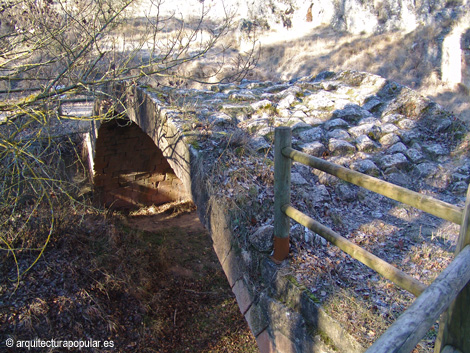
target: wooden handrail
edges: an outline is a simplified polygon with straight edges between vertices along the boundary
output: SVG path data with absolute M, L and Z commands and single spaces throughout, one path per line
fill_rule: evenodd
M 439 333 L 435 345 L 435 353 L 441 353 L 445 346 L 450 345 L 455 347 L 466 353 L 470 351 L 470 312 L 469 308 L 470 296 L 470 283 L 464 287 L 455 300 L 449 307 L 446 313 L 440 321 Z M 459 236 L 456 247 L 455 253 L 459 254 L 463 248 L 468 248 L 470 244 L 470 186 L 468 187 L 464 214 Z
M 354 171 L 319 158 L 314 157 L 296 150 L 290 147 L 285 147 L 282 151 L 283 155 L 293 160 L 320 170 L 356 185 L 360 186 L 389 198 L 409 205 L 444 219 L 460 225 L 462 222 L 463 209 L 434 198 L 421 194 L 365 174 Z
M 426 285 L 417 280 L 366 250 L 348 240 L 332 230 L 324 226 L 290 205 L 285 205 L 281 208 L 285 214 L 302 225 L 310 229 L 324 238 L 331 243 L 335 245 L 355 259 L 361 262 L 374 270 L 400 287 L 408 291 L 418 297 L 426 288 Z
M 347 253 L 401 287 L 418 297 L 415 301 L 386 332 L 365 353 L 411 352 L 442 312 L 448 308 L 446 314 L 441 318 L 440 329 L 435 345 L 435 353 L 451 353 L 470 352 L 470 337 L 468 333 L 470 329 L 469 301 L 470 291 L 470 185 L 468 189 L 465 208 L 461 208 L 433 198 L 326 161 L 295 150 L 291 146 L 291 132 L 288 127 L 275 128 L 275 251 L 279 256 L 272 256 L 274 261 L 279 262 L 285 259 L 289 251 L 289 239 L 287 219 L 291 218 L 315 232 Z M 310 166 L 349 182 L 449 221 L 461 225 L 460 234 L 455 251 L 456 255 L 454 260 L 428 288 L 420 282 L 314 220 L 290 205 L 290 166 L 291 160 Z
M 442 272 L 434 281 L 414 302 L 375 342 L 365 353 L 406 353 L 411 352 L 438 318 L 440 314 L 446 310 L 459 293 L 470 280 L 470 246 L 466 246 Z M 469 332 L 462 332 L 465 336 Z

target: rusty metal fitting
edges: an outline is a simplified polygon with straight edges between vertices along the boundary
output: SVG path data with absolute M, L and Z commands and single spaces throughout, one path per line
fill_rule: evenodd
M 272 255 L 271 258 L 276 264 L 281 264 L 283 260 L 285 260 L 287 257 L 289 253 L 289 237 L 282 238 L 276 237 L 274 237 L 274 250 Z

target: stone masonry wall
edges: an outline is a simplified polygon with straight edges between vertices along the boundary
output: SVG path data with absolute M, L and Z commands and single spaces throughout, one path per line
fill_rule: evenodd
M 151 138 L 144 133 L 135 123 L 124 120 L 114 120 L 101 124 L 97 136 L 94 166 L 94 176 L 95 198 L 98 203 L 115 208 L 131 208 L 146 205 L 157 205 L 172 201 L 188 199 L 188 197 L 182 183 L 175 174 L 160 150 L 155 145 Z

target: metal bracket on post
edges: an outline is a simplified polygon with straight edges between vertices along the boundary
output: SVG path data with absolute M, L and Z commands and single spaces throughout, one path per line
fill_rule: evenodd
M 286 157 L 282 154 L 282 150 L 286 147 L 291 147 L 292 133 L 290 127 L 275 127 L 274 168 L 274 250 L 271 257 L 274 262 L 279 264 L 288 256 L 289 250 L 289 241 L 290 219 L 282 210 L 282 206 L 290 203 L 291 173 L 291 159 Z
M 470 281 L 458 295 L 454 301 L 448 308 L 446 313 L 441 316 L 439 332 L 435 345 L 434 353 L 455 352 L 461 352 L 466 353 L 470 352 Z M 459 237 L 456 247 L 455 256 L 465 247 L 470 245 L 470 184 L 467 191 L 467 195 Z

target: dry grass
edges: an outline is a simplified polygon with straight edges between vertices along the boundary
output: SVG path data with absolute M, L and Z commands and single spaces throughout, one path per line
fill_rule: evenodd
M 442 39 L 448 29 L 444 27 L 435 26 L 431 27 L 419 27 L 411 33 L 396 32 L 373 35 L 354 35 L 343 32 L 338 32 L 329 27 L 322 27 L 314 29 L 307 35 L 301 38 L 282 40 L 277 36 L 276 42 L 272 42 L 272 37 L 276 33 L 259 37 L 262 47 L 257 67 L 253 70 L 251 78 L 274 80 L 287 80 L 297 77 L 313 75 L 325 70 L 335 71 L 352 69 L 376 74 L 408 86 L 429 97 L 449 110 L 461 115 L 464 121 L 470 122 L 470 102 L 468 92 L 462 85 L 454 87 L 443 82 L 440 77 L 441 63 Z
M 1 258 L 0 304 L 0 340 L 4 342 L 9 336 L 16 340 L 48 339 L 77 340 L 91 338 L 95 340 L 112 340 L 115 345 L 114 352 L 256 352 L 256 343 L 247 326 L 216 257 L 209 237 L 200 224 L 194 227 L 194 206 L 188 203 L 146 208 L 126 217 L 116 214 L 105 217 L 98 213 L 85 212 L 68 216 L 66 226 L 55 232 L 42 258 L 21 281 L 18 287 L 7 279 L 12 275 L 12 258 Z

